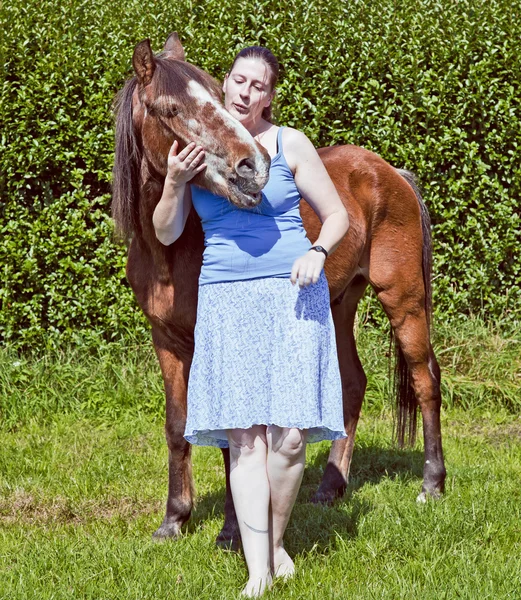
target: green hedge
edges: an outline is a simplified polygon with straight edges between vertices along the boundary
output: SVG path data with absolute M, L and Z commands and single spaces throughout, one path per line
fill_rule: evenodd
M 521 310 L 520 211 L 521 118 L 520 95 L 521 74 L 519 0 L 421 1 L 258 0 L 238 3 L 234 0 L 109 2 L 13 0 L 2 7 L 0 137 L 0 264 L 2 268 L 0 335 L 4 342 L 26 345 L 87 334 L 95 339 L 115 339 L 146 327 L 124 279 L 125 249 L 114 243 L 109 215 L 113 136 L 111 102 L 130 72 L 132 47 L 147 36 L 158 51 L 170 30 L 179 31 L 189 60 L 221 78 L 237 49 L 255 42 L 268 46 L 278 55 L 284 68 L 278 94 L 279 122 L 303 129 L 318 146 L 349 142 L 374 150 L 394 165 L 416 172 L 433 219 L 435 262 L 435 304 L 438 319 L 453 319 L 473 313 L 518 322 Z

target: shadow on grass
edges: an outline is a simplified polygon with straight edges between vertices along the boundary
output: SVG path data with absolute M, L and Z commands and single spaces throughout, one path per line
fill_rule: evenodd
M 223 469 L 222 486 L 219 490 L 203 495 L 198 495 L 194 509 L 188 522 L 184 527 L 188 533 L 192 533 L 198 529 L 207 519 L 218 518 L 224 519 L 225 489 L 224 467 Z
M 355 497 L 348 503 L 336 503 L 331 506 L 298 502 L 294 509 L 285 537 L 285 546 L 291 556 L 299 554 L 312 552 L 325 553 L 332 549 L 332 544 L 337 537 L 346 540 L 355 539 L 358 535 L 358 526 L 363 516 L 372 511 L 372 504 L 366 500 Z
M 418 450 L 402 450 L 375 446 L 355 448 L 349 480 L 344 495 L 329 506 L 313 504 L 309 501 L 319 487 L 328 460 L 329 448 L 324 448 L 307 467 L 292 519 L 288 531 L 288 548 L 295 553 L 306 552 L 313 549 L 322 552 L 327 551 L 334 539 L 339 537 L 344 540 L 355 539 L 358 534 L 358 524 L 364 516 L 372 511 L 372 504 L 354 493 L 365 485 L 377 485 L 383 478 L 398 479 L 404 483 L 411 481 L 418 481 L 418 492 L 420 491 L 423 468 L 423 452 Z M 297 534 L 291 542 L 292 529 Z
M 358 534 L 358 522 L 373 509 L 371 503 L 356 496 L 355 492 L 366 484 L 375 485 L 385 478 L 398 479 L 405 483 L 417 479 L 420 492 L 423 464 L 423 452 L 419 450 L 400 450 L 375 446 L 356 448 L 353 459 L 350 479 L 343 497 L 330 506 L 310 503 L 310 499 L 318 488 L 327 462 L 329 449 L 325 447 L 307 467 L 293 514 L 286 533 L 286 546 L 291 555 L 314 551 L 327 552 L 335 538 L 339 537 L 345 540 L 354 539 Z M 199 498 L 196 508 L 187 526 L 187 530 L 190 534 L 200 527 L 207 519 L 217 517 L 223 518 L 225 493 L 223 476 L 223 487 L 217 491 Z
M 418 492 L 420 491 L 423 468 L 424 455 L 423 451 L 415 449 L 399 449 L 372 445 L 367 447 L 356 447 L 353 456 L 349 480 L 342 502 L 349 502 L 356 491 L 366 484 L 378 484 L 383 478 L 398 479 L 404 482 L 418 480 Z M 324 448 L 315 458 L 312 463 L 308 463 L 303 482 L 303 487 L 314 488 L 310 493 L 309 497 L 301 500 L 307 501 L 318 487 L 322 478 L 328 459 L 329 449 Z

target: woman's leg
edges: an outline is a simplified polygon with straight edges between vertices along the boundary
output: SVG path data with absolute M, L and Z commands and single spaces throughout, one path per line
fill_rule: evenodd
M 254 426 L 249 429 L 234 429 L 227 432 L 230 449 L 230 486 L 240 529 L 243 549 L 249 573 L 249 580 L 242 594 L 249 597 L 260 596 L 271 583 L 269 520 L 270 488 L 267 473 L 267 446 L 265 426 Z
M 267 429 L 266 434 L 268 447 L 267 468 L 271 497 L 271 523 L 272 569 L 275 576 L 290 577 L 294 572 L 294 563 L 285 550 L 283 544 L 283 538 L 301 483 L 305 465 L 306 449 L 306 432 L 295 428 L 283 428 L 271 425 Z

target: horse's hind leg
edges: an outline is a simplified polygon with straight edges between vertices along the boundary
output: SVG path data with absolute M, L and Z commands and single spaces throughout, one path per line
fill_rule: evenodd
M 332 445 L 328 460 L 320 486 L 312 499 L 313 502 L 330 503 L 345 492 L 349 474 L 355 439 L 355 435 L 365 391 L 367 380 L 357 352 L 354 334 L 354 323 L 357 305 L 365 290 L 367 283 L 364 279 L 360 278 L 348 287 L 340 303 L 332 306 L 332 312 L 335 325 L 336 337 L 340 371 L 341 375 L 344 413 L 344 423 L 347 439 L 335 440 Z
M 424 301 L 424 285 L 421 270 L 421 260 L 415 260 L 413 265 L 406 261 L 400 262 L 398 267 L 384 259 L 373 261 L 378 267 L 371 271 L 371 281 L 377 290 L 377 294 L 390 320 L 396 339 L 408 366 L 411 385 L 422 413 L 425 457 L 423 473 L 424 479 L 421 493 L 418 499 L 423 501 L 427 494 L 437 498 L 443 491 L 446 474 L 443 456 L 440 417 L 441 402 L 440 379 L 440 370 L 431 345 L 429 329 Z M 384 256 L 392 256 L 384 248 Z
M 182 525 L 189 519 L 193 505 L 193 490 L 191 456 L 191 446 L 183 437 L 186 419 L 186 384 L 188 376 L 189 365 L 176 357 L 169 347 L 168 339 L 154 327 L 152 333 L 155 348 L 161 367 L 164 383 L 166 398 L 166 414 L 165 431 L 168 449 L 169 479 L 166 513 L 162 523 L 153 535 L 157 538 L 174 538 L 180 534 Z
M 224 510 L 224 523 L 222 528 L 216 539 L 216 545 L 224 549 L 238 550 L 240 545 L 240 532 L 234 505 L 229 481 L 230 477 L 230 461 L 229 448 L 222 449 L 225 470 L 226 484 L 226 490 Z

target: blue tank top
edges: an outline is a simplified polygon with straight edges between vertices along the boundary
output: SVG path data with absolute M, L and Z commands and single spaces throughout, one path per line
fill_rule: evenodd
M 261 203 L 254 208 L 238 208 L 227 199 L 191 184 L 192 202 L 201 220 L 205 238 L 205 247 L 199 285 L 269 277 L 289 278 L 294 261 L 309 250 L 311 244 L 306 236 L 299 210 L 300 195 L 283 153 L 281 126 L 277 134 L 278 151 L 271 161 L 268 184 L 263 189 Z

